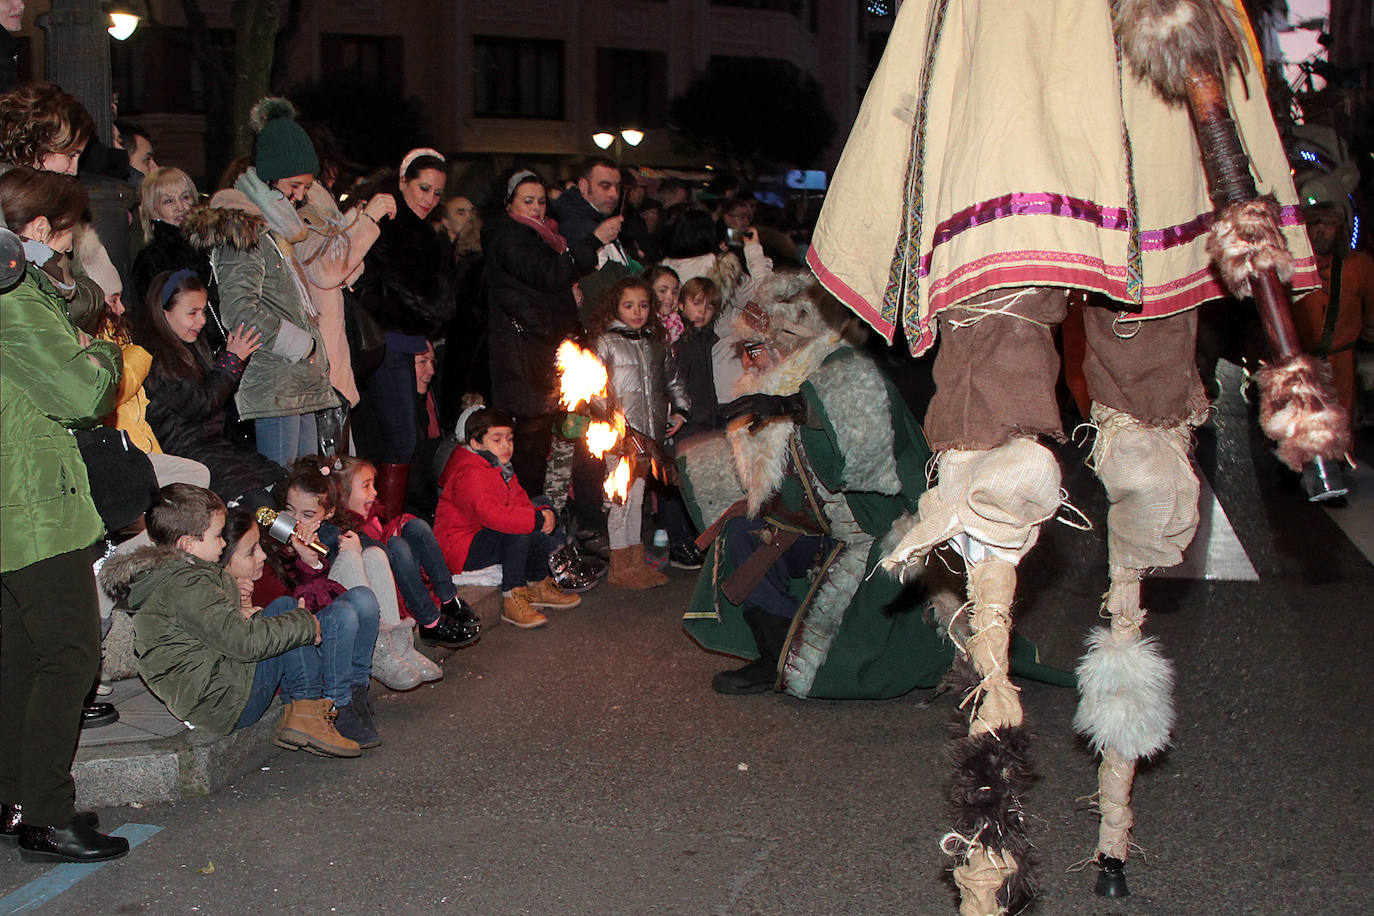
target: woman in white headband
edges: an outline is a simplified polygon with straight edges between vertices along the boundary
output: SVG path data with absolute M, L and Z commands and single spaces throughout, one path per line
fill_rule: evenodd
M 387 179 L 378 190 L 396 193 L 396 218 L 382 222 L 379 238 L 366 256 L 364 273 L 356 285 L 360 303 L 385 331 L 387 347 L 383 363 L 362 383 L 362 399 L 355 414 L 354 433 L 359 455 L 378 465 L 377 488 L 386 516 L 395 516 L 402 508 L 410 463 L 417 441 L 415 354 L 427 351 L 428 341 L 440 336 L 455 311 L 452 262 L 428 220 L 442 199 L 446 181 L 446 163 L 441 153 L 426 147 L 407 152 L 394 179 Z

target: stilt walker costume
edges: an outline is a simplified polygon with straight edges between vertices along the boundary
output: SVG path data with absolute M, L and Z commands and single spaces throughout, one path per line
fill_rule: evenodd
M 964 916 L 990 916 L 1015 910 L 1034 893 L 1020 801 L 1030 774 L 1018 690 L 1008 677 L 1007 648 L 1018 565 L 1063 502 L 1058 464 L 1038 436 L 1064 437 L 1054 390 L 1059 366 L 1053 338 L 1071 288 L 1109 296 L 1114 309 L 1087 309 L 1085 371 L 1097 437 L 1090 462 L 1107 491 L 1110 587 L 1104 604 L 1112 625 L 1094 632 L 1078 672 L 1082 699 L 1075 723 L 1100 753 L 1099 893 L 1122 895 L 1132 819 L 1129 802 L 1135 762 L 1166 747 L 1172 722 L 1171 669 L 1152 639 L 1141 638 L 1140 578 L 1148 568 L 1177 565 L 1196 531 L 1198 487 L 1190 462 L 1191 431 L 1208 407 L 1194 365 L 1197 304 L 1226 294 L 1208 253 L 1219 237 L 1234 239 L 1226 278 L 1236 290 L 1258 274 L 1310 289 L 1318 282 L 1286 162 L 1255 63 L 1234 67 L 1220 40 L 1244 20 L 1232 0 L 1045 0 L 912 0 L 903 4 L 834 178 L 807 259 L 821 283 L 890 341 L 900 327 L 917 356 L 940 340 L 925 430 L 937 455 L 938 483 L 920 497 L 917 522 L 885 560 L 893 568 L 921 562 L 936 546 L 950 541 L 967 560 L 970 634 L 956 662 L 967 675 L 968 734 L 955 749 L 954 823 L 942 846 L 959 860 L 954 872 Z M 1138 73 L 1142 45 L 1119 47 L 1115 32 L 1142 20 L 1161 44 L 1200 21 L 1209 27 L 1188 36 L 1210 62 L 1249 163 L 1240 166 L 1269 201 L 1252 201 L 1260 231 L 1227 213 L 1216 230 L 1206 172 L 1191 109 Z

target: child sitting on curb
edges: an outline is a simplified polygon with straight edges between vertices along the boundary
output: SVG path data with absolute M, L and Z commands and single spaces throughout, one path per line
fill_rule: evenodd
M 366 749 L 382 744 L 374 723 L 368 689 L 371 676 L 373 649 L 378 637 L 379 603 L 369 587 L 348 588 L 330 577 L 330 564 L 310 545 L 316 542 L 315 525 L 300 521 L 286 546 L 263 541 L 254 515 L 244 508 L 229 509 L 224 534 L 226 545 L 220 562 L 238 581 L 242 601 L 241 612 L 246 618 L 286 597 L 302 603 L 319 620 L 323 639 L 318 649 L 306 647 L 287 654 L 288 680 L 295 677 L 308 684 L 321 683 L 324 697 L 334 703 L 336 731 Z M 295 751 L 301 746 L 280 735 L 277 743 Z
M 546 625 L 547 617 L 536 608 L 573 608 L 580 604 L 580 597 L 563 592 L 550 576 L 549 556 L 562 542 L 554 534 L 555 514 L 549 505 L 535 506 L 519 483 L 510 462 L 514 449 L 514 417 L 503 411 L 483 407 L 469 415 L 460 436 L 467 444 L 455 449 L 440 477 L 441 491 L 436 516 L 435 532 L 450 568 L 461 571 L 481 569 L 499 563 L 502 567 L 503 621 L 523 629 Z
M 224 550 L 225 505 L 215 493 L 187 484 L 172 484 L 162 489 L 160 499 L 144 516 L 153 545 L 108 561 L 99 573 L 102 587 L 121 605 L 134 611 L 134 642 L 139 674 L 173 714 L 192 725 L 223 736 L 254 724 L 268 709 L 279 686 L 290 703 L 278 729 L 279 738 L 327 756 L 359 756 L 358 744 L 340 735 L 334 727 L 334 705 L 323 696 L 322 683 L 301 684 L 286 663 L 285 654 L 321 643 L 321 627 L 314 615 L 291 599 L 279 599 L 263 612 L 244 617 L 239 585 L 232 573 L 218 563 Z

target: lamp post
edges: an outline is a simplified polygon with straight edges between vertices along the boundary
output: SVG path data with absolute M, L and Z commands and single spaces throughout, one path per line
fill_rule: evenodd
M 623 156 L 622 143 L 627 144 L 631 147 L 637 147 L 643 140 L 645 136 L 644 132 L 634 128 L 623 128 L 616 132 L 600 131 L 592 135 L 592 139 L 595 145 L 605 151 L 614 145 L 615 149 L 612 154 L 618 164 L 622 162 Z

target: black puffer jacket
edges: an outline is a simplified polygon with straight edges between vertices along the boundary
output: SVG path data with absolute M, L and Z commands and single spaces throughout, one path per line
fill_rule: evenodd
M 202 379 L 173 376 L 155 359 L 144 388 L 149 400 L 147 419 L 166 453 L 195 459 L 206 465 L 211 473 L 211 489 L 226 499 L 232 499 L 253 488 L 270 486 L 286 476 L 285 470 L 257 452 L 236 448 L 225 434 L 226 406 L 231 399 L 246 364 L 227 352 L 223 353 L 212 363 L 207 348 L 199 342 L 188 347 L 201 371 Z
M 365 271 L 354 286 L 361 303 L 386 331 L 432 338 L 455 313 L 455 269 L 452 256 L 434 230 L 407 205 L 397 190 L 397 212 L 394 218 L 381 220 L 379 236 L 364 259 Z
M 481 243 L 485 253 L 489 303 L 489 332 L 493 406 L 527 418 L 552 411 L 557 391 L 555 355 L 561 341 L 581 333 L 572 286 L 580 275 L 595 268 L 597 259 L 594 235 L 574 244 L 563 254 L 555 252 L 534 229 L 502 213 L 484 224 Z
M 132 268 L 131 284 L 133 295 L 133 303 L 126 296 L 126 303 L 131 310 L 141 309 L 149 287 L 156 276 L 163 272 L 188 268 L 195 271 L 207 288 L 213 288 L 213 275 L 207 254 L 191 246 L 179 227 L 157 220 L 152 225 L 153 237 L 139 253 Z
M 692 435 L 718 428 L 720 424 L 717 419 L 718 407 L 713 372 L 712 351 L 718 339 L 713 324 L 699 329 L 689 323 L 675 345 L 677 367 L 682 377 L 693 411 L 676 438 L 680 442 Z

